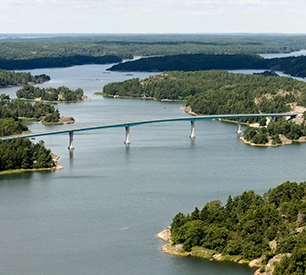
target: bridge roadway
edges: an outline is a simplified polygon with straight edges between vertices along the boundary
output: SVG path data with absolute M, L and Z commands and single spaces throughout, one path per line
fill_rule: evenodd
M 297 116 L 297 113 L 267 113 L 263 114 L 240 114 L 218 115 L 192 116 L 184 117 L 170 118 L 136 121 L 122 123 L 106 124 L 91 126 L 79 127 L 61 130 L 50 131 L 46 132 L 33 133 L 31 134 L 17 135 L 2 137 L 2 141 L 9 140 L 16 138 L 34 138 L 44 136 L 62 134 L 69 133 L 69 144 L 68 149 L 73 149 L 73 134 L 76 132 L 104 129 L 111 128 L 125 128 L 126 132 L 125 144 L 127 145 L 130 144 L 130 127 L 138 126 L 146 124 L 159 123 L 166 122 L 187 121 L 191 121 L 191 133 L 190 137 L 195 139 L 195 121 L 200 120 L 226 119 L 237 119 L 237 133 L 241 135 L 241 119 L 244 118 L 272 117 L 273 119 L 277 117 L 286 117 L 293 118 Z

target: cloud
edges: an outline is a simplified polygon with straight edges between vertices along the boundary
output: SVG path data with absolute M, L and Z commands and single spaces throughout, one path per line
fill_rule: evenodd
M 304 15 L 306 0 L 175 0 L 70 0 L 0 0 L 0 32 L 38 32 L 42 30 L 50 32 L 156 32 L 197 32 L 213 31 L 224 32 L 232 31 L 236 32 L 248 30 L 266 32 L 268 27 L 275 32 L 287 30 L 299 32 L 305 32 L 306 19 Z

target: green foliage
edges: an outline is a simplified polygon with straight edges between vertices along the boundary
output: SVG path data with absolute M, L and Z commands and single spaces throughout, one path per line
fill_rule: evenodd
M 275 122 L 270 122 L 268 126 L 259 128 L 248 127 L 244 132 L 244 136 L 245 140 L 250 141 L 256 144 L 264 144 L 268 141 L 268 137 L 271 137 L 273 144 L 282 144 L 282 142 L 279 135 L 281 134 L 290 140 L 297 140 L 301 137 L 306 135 L 306 127 L 305 123 L 297 124 L 291 121 L 287 121 L 283 119 L 279 119 Z
M 14 59 L 27 60 L 38 58 L 45 58 L 49 57 L 58 58 L 80 56 L 102 57 L 106 55 L 115 55 L 126 58 L 134 56 L 154 56 L 193 53 L 219 54 L 264 53 L 290 52 L 306 48 L 306 39 L 304 35 L 295 35 L 291 36 L 281 35 L 233 35 L 211 34 L 207 35 L 203 34 L 186 34 L 166 35 L 154 34 L 146 35 L 142 34 L 138 35 L 132 35 L 94 35 L 88 36 L 39 38 L 35 39 L 6 39 L 1 41 L 0 46 L 0 58 L 10 60 Z
M 306 181 L 299 184 L 293 182 L 286 182 L 270 190 L 262 196 L 257 195 L 252 191 L 245 192 L 240 195 L 233 198 L 229 196 L 226 205 L 222 206 L 220 201 L 213 201 L 209 202 L 199 211 L 198 207 L 189 215 L 185 215 L 179 212 L 175 217 L 171 226 L 171 239 L 174 244 L 182 243 L 185 250 L 190 251 L 192 247 L 199 246 L 216 251 L 220 253 L 231 255 L 240 255 L 244 258 L 248 259 L 252 259 L 268 254 L 270 258 L 277 253 L 291 252 L 306 245 L 306 231 L 299 233 L 295 233 L 295 228 L 305 226 L 306 203 L 304 199 L 306 195 Z M 276 240 L 277 244 L 276 251 L 270 249 L 269 244 L 271 240 Z
M 262 61 L 254 61 L 255 54 L 262 53 L 279 53 L 295 51 L 306 48 L 306 38 L 302 35 L 287 36 L 283 35 L 276 36 L 260 35 L 206 35 L 202 34 L 166 35 L 141 35 L 117 35 L 62 37 L 57 37 L 34 39 L 5 39 L 0 42 L 0 68 L 10 70 L 19 69 L 28 69 L 48 67 L 65 67 L 74 65 L 118 63 L 124 58 L 131 58 L 135 56 L 157 56 L 150 66 L 150 70 L 156 71 L 162 66 L 164 70 L 178 69 L 197 70 L 207 68 L 223 69 L 236 68 L 238 62 L 241 70 L 249 67 L 258 68 Z M 297 57 L 290 58 L 280 58 L 264 61 L 265 66 L 259 68 L 261 69 L 276 68 L 292 75 L 305 77 L 305 58 Z M 182 62 L 176 56 L 187 54 L 204 54 L 211 55 L 207 58 L 213 58 L 217 55 L 227 55 L 227 61 L 200 62 L 196 59 Z M 138 70 L 149 70 L 148 65 L 142 63 L 150 61 L 145 59 L 138 62 Z M 173 56 L 159 62 L 160 56 L 169 56 Z M 269 78 L 274 74 L 264 74 Z M 235 55 L 241 56 L 239 61 Z M 166 61 L 169 63 L 165 69 Z
M 285 257 L 281 260 L 279 264 L 277 264 L 275 269 L 273 273 L 273 275 L 304 275 L 306 272 L 306 247 L 305 247 L 298 249 L 294 250 L 291 256 L 289 257 Z
M 0 136 L 8 136 L 14 134 L 21 134 L 23 130 L 24 131 L 28 130 L 29 129 L 25 126 L 19 121 L 15 121 L 14 118 L 0 118 Z
M 29 99 L 33 99 L 40 98 L 41 100 L 48 101 L 58 101 L 73 102 L 82 100 L 82 96 L 85 94 L 81 88 L 75 89 L 77 90 L 72 90 L 64 86 L 61 86 L 56 89 L 51 87 L 46 89 L 32 86 L 28 85 L 25 85 L 20 89 L 16 91 L 16 94 L 17 98 Z
M 46 81 L 50 80 L 50 77 L 44 74 L 33 76 L 29 73 L 23 72 L 16 72 L 10 71 L 0 70 L 0 88 L 11 86 L 18 86 L 25 85 L 31 83 L 33 84 L 42 83 Z
M 4 95 L 0 95 L 0 136 L 7 136 L 16 134 L 20 134 L 25 131 L 29 129 L 21 123 L 20 118 L 27 118 L 39 120 L 45 119 L 50 122 L 58 122 L 60 115 L 59 111 L 49 104 L 41 103 L 43 102 L 28 103 L 23 101 L 15 100 L 11 100 L 8 96 Z
M 167 71 L 188 71 L 211 70 L 224 70 L 247 69 L 258 69 L 267 68 L 267 60 L 255 55 L 237 54 L 181 54 L 179 55 L 159 56 L 155 57 L 143 58 L 113 65 L 109 70 L 114 71 L 160 71 L 158 72 Z
M 206 71 L 188 72 L 174 71 L 152 76 L 144 80 L 134 79 L 121 82 L 107 84 L 103 88 L 103 93 L 111 95 L 115 95 L 133 97 L 142 97 L 144 96 L 160 100 L 164 99 L 175 100 L 187 100 L 186 105 L 191 107 L 193 112 L 204 115 L 271 112 L 286 112 L 290 110 L 289 102 L 290 103 L 299 101 L 302 96 L 306 94 L 306 83 L 286 77 L 267 77 L 260 75 L 253 75 L 237 74 L 220 71 Z
M 54 123 L 59 121 L 60 117 L 60 115 L 58 109 L 56 109 L 56 111 L 52 113 L 47 114 L 44 118 L 43 121 L 43 122 L 50 123 Z
M 51 152 L 50 150 L 45 148 L 43 140 L 35 144 L 28 139 L 17 138 L 11 140 L 5 141 L 0 143 L 0 171 L 10 170 L 15 169 L 21 169 L 44 168 L 50 168 L 55 165 L 52 159 Z

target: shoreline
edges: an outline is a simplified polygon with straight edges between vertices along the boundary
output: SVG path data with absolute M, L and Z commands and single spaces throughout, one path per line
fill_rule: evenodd
M 296 144 L 306 143 L 306 136 L 303 136 L 301 137 L 297 140 L 291 140 L 285 137 L 284 135 L 280 134 L 279 135 L 282 142 L 282 143 L 273 144 L 272 140 L 270 137 L 269 140 L 266 144 L 256 144 L 250 141 L 245 140 L 243 136 L 238 137 L 240 138 L 240 139 L 244 144 L 256 147 L 277 147 L 285 145 L 289 145 Z M 181 110 L 193 116 L 197 116 L 197 114 L 193 112 L 190 106 L 181 106 L 180 109 Z M 222 122 L 233 123 L 237 124 L 237 122 L 231 120 L 225 119 L 220 119 L 218 120 Z M 243 123 L 240 124 L 248 125 L 249 124 Z
M 49 168 L 41 168 L 25 169 L 18 169 L 8 170 L 0 171 L 0 176 L 3 175 L 15 174 L 27 172 L 31 172 L 48 171 L 53 171 L 65 169 L 63 168 L 65 167 L 58 165 L 57 166 Z
M 60 157 L 51 152 L 52 159 L 54 163 L 54 165 L 53 167 L 45 168 L 39 168 L 25 169 L 19 168 L 21 169 L 16 169 L 0 171 L 0 176 L 3 175 L 17 174 L 19 173 L 32 172 L 49 171 L 53 171 L 60 170 L 64 169 L 64 167 L 60 165 L 58 165 L 58 162 Z
M 171 236 L 170 227 L 158 233 L 156 237 L 168 243 L 161 247 L 162 252 L 166 253 L 170 255 L 184 257 L 190 256 L 203 258 L 212 261 L 227 261 L 234 262 L 240 264 L 248 264 L 251 268 L 256 267 L 261 267 L 260 263 L 254 261 L 249 261 L 243 258 L 242 256 L 238 255 L 230 256 L 232 255 L 223 255 L 213 250 L 208 249 L 200 247 L 193 247 L 190 252 L 185 251 L 182 244 L 178 244 L 174 245 L 171 244 Z
M 225 261 L 233 262 L 234 263 L 247 265 L 254 270 L 254 275 L 272 275 L 275 268 L 275 264 L 281 261 L 284 256 L 289 256 L 292 254 L 288 253 L 277 254 L 264 264 L 265 256 L 263 255 L 259 258 L 251 260 L 246 260 L 240 255 L 223 255 L 213 250 L 201 247 L 192 247 L 190 252 L 185 251 L 182 244 L 171 245 L 171 236 L 170 225 L 168 228 L 158 233 L 156 237 L 167 243 L 161 247 L 161 251 L 167 254 L 178 257 L 197 257 L 206 259 L 210 261 L 214 261 L 218 262 Z
M 67 103 L 76 103 L 92 100 L 91 97 L 84 95 L 81 100 L 71 101 L 63 101 L 59 100 L 53 101 L 43 100 L 40 98 L 29 99 L 25 98 L 18 98 L 16 99 L 22 101 L 35 102 L 50 103 L 54 104 Z

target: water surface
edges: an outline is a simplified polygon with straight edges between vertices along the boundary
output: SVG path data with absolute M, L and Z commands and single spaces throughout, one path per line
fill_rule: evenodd
M 234 196 L 251 189 L 260 194 L 287 180 L 300 182 L 306 180 L 305 170 L 306 146 L 303 144 L 273 148 L 255 148 L 243 144 L 235 135 L 236 125 L 214 121 L 197 121 L 196 126 L 196 137 L 193 142 L 190 138 L 190 122 L 179 122 L 145 125 L 131 128 L 131 144 L 128 148 L 123 144 L 125 137 L 124 129 L 109 129 L 85 132 L 75 134 L 75 149 L 72 154 L 67 150 L 68 135 L 49 136 L 44 138 L 46 146 L 60 156 L 60 162 L 65 168 L 61 171 L 28 173 L 0 176 L 0 244 L 0 274 L 48 274 L 167 274 L 171 275 L 190 274 L 222 275 L 227 274 L 253 274 L 253 270 L 243 265 L 212 262 L 204 259 L 175 257 L 162 253 L 160 249 L 164 243 L 156 237 L 157 233 L 167 227 L 178 212 L 188 213 L 214 199 L 226 200 L 229 195 Z M 46 69 L 32 70 L 33 74 L 44 73 L 49 74 L 53 80 L 40 86 L 44 87 L 65 85 L 71 88 L 81 87 L 93 100 L 80 103 L 56 104 L 62 115 L 75 117 L 77 126 L 169 117 L 177 117 L 185 115 L 179 108 L 183 103 L 170 103 L 145 100 L 119 99 L 109 99 L 92 95 L 96 91 L 101 91 L 105 83 L 136 77 L 148 77 L 149 73 L 135 73 L 131 76 L 123 73 L 105 73 L 106 65 L 88 65 L 61 69 Z M 65 127 L 61 126 L 48 127 L 33 122 L 28 126 L 34 132 Z M 13 98 L 16 88 L 5 89 Z

